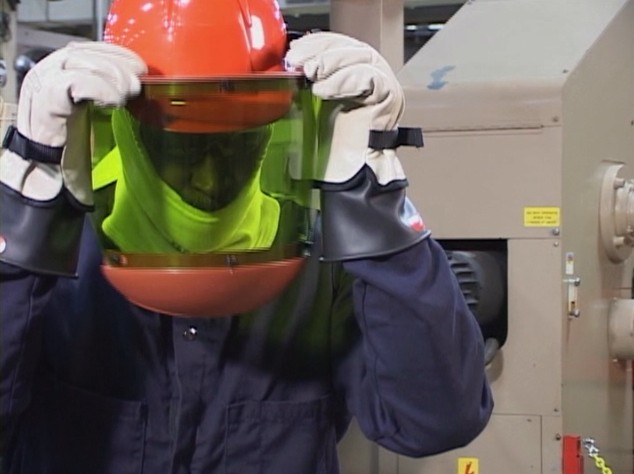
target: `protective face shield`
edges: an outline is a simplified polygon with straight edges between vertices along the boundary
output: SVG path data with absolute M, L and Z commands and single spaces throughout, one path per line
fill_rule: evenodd
M 204 0 L 114 0 L 107 21 L 104 40 L 131 48 L 146 61 L 150 74 L 142 79 L 143 93 L 124 108 L 99 113 L 101 117 L 110 116 L 115 149 L 94 159 L 93 174 L 96 208 L 93 221 L 105 250 L 103 271 L 109 282 L 131 301 L 143 307 L 171 315 L 208 317 L 232 315 L 255 310 L 279 294 L 295 278 L 310 250 L 312 220 L 311 181 L 314 149 L 313 98 L 301 74 L 285 72 L 282 64 L 286 46 L 285 28 L 277 4 L 271 0 L 238 0 L 215 2 Z

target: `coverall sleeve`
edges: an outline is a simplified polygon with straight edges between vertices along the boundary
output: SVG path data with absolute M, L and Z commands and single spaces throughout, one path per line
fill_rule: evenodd
M 466 445 L 481 432 L 490 418 L 493 402 L 485 371 L 482 334 L 475 318 L 468 308 L 443 250 L 437 242 L 429 238 L 402 252 L 385 257 L 344 262 L 344 270 L 354 278 L 352 288 L 355 316 L 361 335 L 360 341 L 338 364 L 338 379 L 344 391 L 347 405 L 367 438 L 388 449 L 412 457 L 426 456 Z
M 3 441 L 9 437 L 9 432 L 17 417 L 29 403 L 31 386 L 33 381 L 35 365 L 40 353 L 42 341 L 42 312 L 57 278 L 39 276 L 5 263 L 0 263 L 0 300 L 2 305 L 0 313 L 0 424 Z

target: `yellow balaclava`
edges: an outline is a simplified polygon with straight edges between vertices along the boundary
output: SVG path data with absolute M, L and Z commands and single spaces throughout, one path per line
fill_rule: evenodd
M 264 249 L 269 248 L 276 236 L 280 214 L 280 207 L 277 201 L 261 192 L 259 170 L 232 203 L 218 211 L 208 212 L 193 207 L 182 200 L 178 193 L 161 180 L 139 138 L 138 124 L 125 109 L 116 109 L 112 114 L 112 127 L 117 146 L 96 165 L 93 171 L 93 186 L 95 190 L 116 182 L 115 196 L 112 212 L 103 220 L 102 229 L 106 236 L 123 252 L 164 253 L 184 252 L 199 253 Z

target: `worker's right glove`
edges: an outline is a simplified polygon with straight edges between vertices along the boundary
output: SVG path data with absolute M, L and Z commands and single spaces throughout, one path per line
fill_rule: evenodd
M 141 92 L 139 76 L 146 71 L 146 65 L 136 54 L 125 48 L 101 42 L 74 42 L 50 54 L 34 66 L 24 78 L 18 103 L 17 126 L 9 129 L 3 143 L 5 149 L 0 157 L 0 240 L 0 260 L 33 271 L 56 274 L 73 274 L 75 269 L 79 237 L 83 223 L 83 215 L 92 205 L 90 134 L 87 112 L 88 100 L 99 106 L 121 106 L 130 97 Z
M 316 178 L 321 191 L 323 259 L 328 260 L 345 260 L 380 256 L 403 250 L 424 239 L 429 235 L 418 212 L 405 196 L 407 181 L 395 149 L 402 145 L 423 146 L 421 129 L 406 129 L 398 127 L 405 103 L 402 88 L 386 60 L 371 46 L 348 36 L 331 32 L 309 33 L 291 42 L 286 59 L 288 67 L 301 71 L 312 83 L 312 93 L 323 100 L 319 113 L 320 125 L 319 150 L 325 165 Z

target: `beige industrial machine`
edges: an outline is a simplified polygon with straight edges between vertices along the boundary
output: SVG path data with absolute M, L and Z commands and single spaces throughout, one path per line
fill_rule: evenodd
M 354 429 L 342 444 L 344 474 L 468 474 L 597 473 L 632 474 L 634 469 L 632 360 L 634 356 L 634 303 L 632 299 L 634 223 L 634 0 L 471 0 L 398 72 L 408 100 L 403 125 L 423 127 L 426 147 L 419 151 L 404 150 L 400 153 L 410 181 L 410 194 L 436 237 L 469 276 L 476 281 L 470 299 L 488 342 L 488 372 L 497 405 L 486 431 L 467 447 L 424 459 L 410 459 L 368 445 Z M 482 264 L 481 255 L 503 256 L 497 268 Z M 502 296 L 491 289 L 502 281 Z M 502 305 L 490 305 L 492 293 Z

